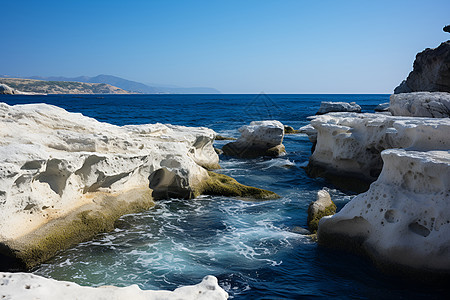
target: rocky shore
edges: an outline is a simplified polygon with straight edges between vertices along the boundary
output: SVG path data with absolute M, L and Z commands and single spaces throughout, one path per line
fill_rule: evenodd
M 417 55 L 413 71 L 390 98 L 389 107 L 383 107 L 383 113 L 330 113 L 319 116 L 311 116 L 311 124 L 299 130 L 307 134 L 314 146 L 306 171 L 312 176 L 328 177 L 336 186 L 365 192 L 355 197 L 333 216 L 326 216 L 320 219 L 317 233 L 318 243 L 322 246 L 346 250 L 369 257 L 376 265 L 389 272 L 405 277 L 428 281 L 448 282 L 450 274 L 450 103 L 448 68 L 449 50 L 447 41 L 436 49 L 429 49 Z
M 236 196 L 245 198 L 272 199 L 279 196 L 272 192 L 242 185 L 227 176 L 207 171 L 220 168 L 218 156 L 212 146 L 216 132 L 206 128 L 195 128 L 159 124 L 133 125 L 120 127 L 100 122 L 76 113 L 70 113 L 60 108 L 44 104 L 35 104 L 11 106 L 0 103 L 0 255 L 4 270 L 17 270 L 28 269 L 50 258 L 58 251 L 79 242 L 89 239 L 97 233 L 113 229 L 115 220 L 125 214 L 136 212 L 150 208 L 153 204 L 154 199 L 177 198 L 192 198 L 202 194 Z

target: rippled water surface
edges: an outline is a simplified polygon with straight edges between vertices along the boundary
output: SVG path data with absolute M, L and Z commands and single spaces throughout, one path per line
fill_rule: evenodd
M 61 280 L 74 281 L 83 285 L 112 285 L 123 286 L 135 283 L 144 289 L 173 289 L 179 286 L 198 283 L 206 275 L 215 275 L 219 280 L 219 284 L 235 299 L 290 299 L 323 297 L 384 299 L 441 298 L 448 292 L 442 288 L 406 283 L 397 278 L 389 277 L 379 272 L 366 260 L 343 253 L 320 248 L 307 237 L 292 230 L 297 226 L 306 227 L 306 211 L 309 203 L 314 200 L 317 191 L 324 187 L 328 189 L 339 208 L 351 199 L 352 194 L 338 190 L 323 180 L 308 178 L 302 168 L 309 158 L 311 145 L 306 136 L 300 134 L 285 136 L 286 155 L 276 159 L 264 158 L 248 160 L 221 157 L 221 173 L 232 176 L 242 183 L 276 191 L 282 198 L 271 201 L 249 201 L 235 198 L 203 196 L 190 201 L 171 199 L 157 202 L 155 207 L 146 212 L 124 216 L 117 222 L 117 228 L 111 232 L 100 234 L 93 240 L 61 252 L 54 258 L 37 268 L 34 273 Z M 43 102 L 60 106 L 70 111 L 79 112 L 99 120 L 119 125 L 129 124 L 160 123 L 210 127 L 222 135 L 239 137 L 237 129 L 253 120 L 276 119 L 297 129 L 308 123 L 306 117 L 315 114 L 321 101 L 356 101 L 367 111 L 372 111 L 375 105 L 389 100 L 388 95 L 262 95 L 131 95 L 93 96 L 24 96 L 4 97 L 0 100 L 10 104 Z M 220 147 L 228 141 L 218 141 L 216 146 Z

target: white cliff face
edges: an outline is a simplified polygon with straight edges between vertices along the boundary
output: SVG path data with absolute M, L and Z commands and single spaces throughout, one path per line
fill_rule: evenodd
M 284 127 L 282 123 L 278 121 L 274 120 L 275 121 L 254 121 L 249 124 L 238 129 L 241 135 L 237 142 L 248 143 L 246 144 L 253 143 L 265 147 L 270 148 L 281 144 L 283 140 L 284 136 Z
M 331 113 L 326 115 L 312 117 L 311 125 L 317 132 L 317 144 L 314 152 L 310 158 L 310 164 L 324 168 L 338 175 L 344 175 L 352 177 L 359 177 L 368 181 L 374 181 L 380 173 L 382 166 L 381 151 L 386 149 L 399 148 L 407 148 L 411 150 L 425 151 L 430 150 L 445 150 L 450 149 L 450 119 L 396 117 L 379 114 Z
M 77 113 L 71 113 L 52 105 L 36 104 L 10 106 L 0 102 L 0 242 L 15 240 L 58 218 L 65 216 L 81 207 L 102 203 L 107 206 L 109 201 L 125 194 L 129 195 L 120 200 L 127 204 L 149 194 L 149 177 L 156 171 L 162 168 L 181 179 L 178 189 L 187 190 L 210 177 L 203 166 L 211 168 L 218 166 L 218 157 L 212 146 L 215 132 L 206 128 L 193 128 L 160 124 L 123 126 L 122 127 L 100 122 Z
M 271 156 L 277 156 L 284 152 L 284 147 L 282 143 L 284 136 L 284 127 L 282 123 L 275 120 L 269 121 L 254 121 L 249 124 L 251 125 L 242 126 L 238 131 L 242 134 L 237 141 L 228 144 L 223 147 L 224 154 L 233 156 L 244 157 Z
M 190 300 L 217 300 L 228 299 L 228 294 L 218 284 L 217 279 L 213 276 L 206 276 L 201 283 L 196 285 L 180 287 L 172 291 L 163 291 L 142 290 L 136 285 L 125 287 L 104 286 L 98 288 L 82 286 L 71 282 L 59 281 L 27 273 L 0 273 L 1 295 L 6 299 L 16 300 L 39 299 L 99 299 L 120 300 L 124 299 L 143 300 L 183 299 Z
M 345 102 L 330 102 L 322 101 L 319 109 L 316 114 L 319 115 L 326 114 L 332 112 L 361 112 L 361 107 L 357 104 L 354 102 L 349 103 Z
M 390 96 L 390 106 L 389 111 L 395 116 L 429 117 L 432 118 L 446 118 L 450 117 L 450 93 L 442 92 L 414 92 L 412 93 L 408 93 L 394 94 Z
M 435 151 L 423 152 L 400 150 L 386 150 L 381 153 L 384 163 L 382 172 L 377 180 L 372 184 L 367 192 L 357 196 L 344 206 L 340 212 L 331 217 L 326 217 L 320 220 L 318 235 L 319 243 L 327 246 L 345 248 L 358 251 L 362 250 L 378 263 L 389 266 L 391 264 L 421 270 L 450 274 L 450 151 Z

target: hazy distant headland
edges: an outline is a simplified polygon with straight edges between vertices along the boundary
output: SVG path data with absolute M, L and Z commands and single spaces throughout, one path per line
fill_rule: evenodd
M 50 88 L 47 92 L 40 89 L 37 91 L 35 85 L 39 84 L 39 82 L 35 82 L 32 86 L 24 85 L 24 81 L 20 82 L 20 87 L 8 84 L 4 79 L 13 79 L 8 76 L 0 75 L 0 82 L 8 85 L 13 88 L 24 92 L 47 93 L 51 94 L 55 93 L 59 94 L 64 93 L 70 94 L 81 93 L 87 94 L 92 93 L 110 93 L 114 94 L 119 93 L 159 94 L 220 94 L 221 92 L 216 89 L 207 87 L 185 87 L 169 86 L 149 85 L 142 83 L 128 80 L 118 77 L 110 75 L 100 75 L 93 77 L 83 76 L 68 78 L 70 77 L 54 76 L 50 77 L 32 76 L 16 76 L 17 78 L 24 79 L 30 79 L 36 81 L 40 81 L 41 85 L 44 82 L 55 89 Z M 103 86 L 97 86 L 93 85 L 95 91 L 89 92 L 88 86 L 84 86 L 84 92 L 79 92 L 78 86 L 80 86 L 80 83 L 91 84 L 103 84 Z M 68 83 L 77 83 L 76 86 L 71 87 Z M 105 85 L 112 87 L 108 90 Z M 62 89 L 65 92 L 58 92 Z M 59 82 L 65 82 L 64 84 L 60 84 Z M 32 89 L 34 90 L 28 90 L 28 88 Z M 14 84 L 19 84 L 18 82 Z

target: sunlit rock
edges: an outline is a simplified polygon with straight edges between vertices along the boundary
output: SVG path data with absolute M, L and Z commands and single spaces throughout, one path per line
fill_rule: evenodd
M 330 247 L 344 249 L 366 254 L 379 265 L 391 271 L 405 272 L 416 271 L 423 272 L 424 277 L 427 273 L 450 276 L 450 151 L 435 151 L 423 152 L 400 150 L 386 150 L 381 153 L 384 161 L 383 169 L 377 181 L 372 184 L 367 192 L 357 196 L 344 206 L 341 211 L 331 217 L 323 217 L 319 223 L 318 238 L 319 243 Z
M 417 54 L 413 65 L 413 69 L 409 74 L 406 80 L 405 80 L 394 90 L 394 94 L 424 91 L 435 92 L 450 92 L 450 41 L 447 41 L 440 44 L 437 48 L 431 49 L 427 49 Z
M 157 124 L 149 125 L 117 126 L 100 122 L 76 113 L 70 113 L 55 106 L 40 104 L 10 106 L 0 102 L 0 246 L 0 257 L 4 263 L 2 268 L 28 268 L 50 257 L 57 251 L 73 244 L 90 238 L 95 233 L 112 229 L 115 220 L 121 215 L 149 208 L 153 205 L 149 179 L 164 170 L 182 182 L 179 186 L 172 184 L 158 184 L 158 193 L 165 189 L 170 197 L 175 189 L 187 195 L 210 178 L 205 168 L 218 168 L 218 156 L 212 146 L 215 132 L 206 128 L 194 128 Z
M 416 92 L 410 93 L 394 94 L 390 96 L 390 106 L 389 111 L 395 116 L 429 117 L 432 118 L 446 118 L 450 117 L 450 93 L 440 92 Z
M 400 148 L 408 148 L 412 150 L 426 151 L 431 150 L 445 150 L 450 149 L 450 119 L 396 117 L 379 114 L 331 113 L 326 115 L 312 117 L 311 125 L 317 132 L 317 143 L 314 152 L 310 158 L 307 170 L 311 176 L 320 176 L 329 178 L 339 185 L 347 185 L 347 188 L 359 191 L 367 189 L 369 183 L 377 179 L 383 164 L 380 153 L 385 149 Z
M 228 293 L 218 285 L 217 277 L 209 276 L 204 277 L 201 283 L 190 286 L 179 287 L 173 291 L 157 290 L 142 290 L 136 285 L 121 287 L 110 286 L 94 287 L 81 286 L 75 283 L 64 281 L 58 281 L 27 273 L 0 273 L 0 293 L 3 298 L 12 300 L 37 299 L 82 299 L 86 300 L 93 299 L 99 299 L 120 300 L 124 299 L 143 300 L 181 299 L 190 300 L 217 300 L 228 299 Z
M 238 129 L 241 134 L 238 140 L 224 145 L 222 149 L 225 155 L 226 155 L 244 158 L 252 158 L 260 156 L 278 156 L 285 153 L 284 145 L 282 144 L 284 136 L 284 125 L 278 121 L 254 121 L 249 124 Z
M 331 199 L 329 193 L 325 190 L 318 191 L 316 201 L 310 203 L 308 208 L 308 212 L 307 223 L 310 231 L 313 233 L 317 232 L 319 222 L 322 217 L 332 215 L 336 212 L 336 206 Z
M 330 102 L 322 101 L 319 109 L 316 114 L 319 115 L 326 114 L 332 112 L 357 112 L 357 113 L 361 112 L 361 108 L 359 105 L 354 102 L 349 103 L 345 102 Z

